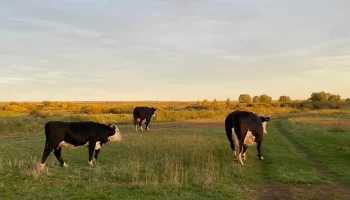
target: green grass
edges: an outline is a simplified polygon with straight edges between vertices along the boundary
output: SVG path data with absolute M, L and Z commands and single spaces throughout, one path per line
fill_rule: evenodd
M 350 189 L 349 175 L 350 167 L 349 150 L 350 131 L 333 134 L 326 129 L 322 130 L 317 127 L 308 129 L 310 133 L 304 134 L 300 131 L 293 131 L 296 127 L 286 120 L 272 121 L 268 126 L 268 134 L 264 137 L 262 152 L 265 160 L 258 161 L 256 146 L 250 147 L 247 152 L 248 157 L 243 168 L 233 161 L 233 153 L 230 148 L 224 132 L 223 123 L 215 124 L 179 122 L 153 122 L 150 126 L 150 132 L 144 133 L 135 133 L 132 124 L 119 125 L 123 138 L 122 143 L 107 143 L 102 149 L 96 166 L 92 168 L 87 164 L 88 150 L 84 147 L 75 150 L 64 148 L 62 152 L 63 159 L 68 163 L 69 168 L 61 168 L 52 152 L 47 162 L 48 169 L 41 171 L 37 168 L 41 158 L 44 144 L 43 124 L 50 119 L 18 118 L 2 118 L 0 137 L 0 189 L 1 199 L 137 199 L 253 199 L 266 198 L 269 188 L 273 186 L 273 191 L 294 199 L 307 199 L 320 197 L 318 190 L 323 191 L 322 187 Z M 342 190 L 332 190 L 332 198 L 345 199 L 350 197 L 349 193 L 344 194 Z M 320 172 L 319 166 L 327 168 L 328 173 L 335 174 L 341 178 L 335 179 Z M 274 188 L 275 184 L 289 188 L 287 192 L 278 187 Z M 308 159 L 305 158 L 305 151 L 308 155 Z M 325 143 L 327 148 L 321 148 Z
M 334 129 L 329 129 L 312 124 L 308 124 L 307 126 L 299 124 L 295 126 L 291 122 L 283 121 L 285 122 L 280 122 L 279 126 L 283 126 L 285 130 L 285 134 L 289 136 L 286 136 L 291 139 L 295 145 L 305 153 L 311 159 L 321 167 L 324 172 L 324 176 L 330 176 L 334 179 L 346 184 L 350 185 L 350 130 L 342 129 L 342 131 L 333 132 Z

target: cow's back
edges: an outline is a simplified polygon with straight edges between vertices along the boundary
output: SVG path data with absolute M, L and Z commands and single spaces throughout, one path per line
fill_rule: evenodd
M 144 117 L 150 115 L 150 110 L 152 110 L 148 107 L 135 107 L 133 111 L 134 118 L 135 117 L 139 117 L 137 118 Z
M 241 127 L 250 131 L 251 131 L 256 138 L 256 141 L 260 141 L 262 139 L 263 133 L 263 129 L 262 122 L 258 115 L 254 113 L 245 111 L 240 111 L 239 116 L 240 117 L 236 117 L 237 122 L 235 123 L 239 123 L 241 126 Z
M 53 139 L 58 141 L 63 140 L 68 141 L 66 140 L 72 141 L 76 140 L 79 141 L 84 142 L 93 137 L 96 140 L 105 140 L 109 136 L 114 134 L 113 130 L 112 130 L 106 125 L 95 122 L 70 122 L 54 121 L 50 121 L 45 124 L 45 132 L 46 136 L 49 140 L 53 140 Z
M 236 110 L 231 113 L 226 117 L 225 122 L 225 127 L 227 130 L 233 128 L 235 128 L 235 130 L 239 130 L 244 129 L 249 130 L 253 133 L 256 138 L 257 136 L 257 140 L 261 140 L 263 138 L 259 137 L 263 135 L 263 131 L 262 122 L 258 115 L 255 115 L 257 114 L 251 112 L 245 111 Z M 239 138 L 241 136 L 239 131 L 236 132 Z

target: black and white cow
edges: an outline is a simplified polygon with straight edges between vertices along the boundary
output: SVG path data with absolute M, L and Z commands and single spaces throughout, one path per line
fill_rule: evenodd
M 142 133 L 143 131 L 142 125 L 145 121 L 146 127 L 146 131 L 150 130 L 148 126 L 151 120 L 151 118 L 155 116 L 155 114 L 156 108 L 144 107 L 135 107 L 133 111 L 133 116 L 136 133 L 138 131 L 137 129 L 137 125 L 139 125 Z
M 263 156 L 261 154 L 261 145 L 263 137 L 267 133 L 266 128 L 267 121 L 270 121 L 270 116 L 264 117 L 266 116 L 260 116 L 252 112 L 236 110 L 228 115 L 225 120 L 225 126 L 226 134 L 231 146 L 231 149 L 234 151 L 236 158 L 243 165 L 242 157 L 246 160 L 246 155 L 245 153 L 249 145 L 253 145 L 253 144 L 257 143 L 258 157 L 259 159 L 263 160 Z
M 112 124 L 107 125 L 94 122 L 72 122 L 50 121 L 45 124 L 45 129 L 46 141 L 41 163 L 41 168 L 45 168 L 45 163 L 50 153 L 54 150 L 54 154 L 60 163 L 64 167 L 69 166 L 62 160 L 61 154 L 62 146 L 68 146 L 66 147 L 76 148 L 82 146 L 88 147 L 89 152 L 88 163 L 93 167 L 93 161 L 97 160 L 100 150 L 103 145 L 109 141 L 121 141 L 122 137 L 119 130 L 116 125 Z M 94 158 L 92 158 L 94 153 L 95 151 Z

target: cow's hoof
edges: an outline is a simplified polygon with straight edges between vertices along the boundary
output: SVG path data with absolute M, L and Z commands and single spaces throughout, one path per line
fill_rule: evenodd
M 40 170 L 44 170 L 46 168 L 46 164 L 40 164 L 39 168 Z
M 95 166 L 93 165 L 93 161 L 89 162 L 88 162 L 91 167 Z
M 68 165 L 64 162 L 62 166 L 63 167 L 68 167 Z
M 260 159 L 258 160 L 264 160 L 263 156 L 262 156 L 258 158 Z

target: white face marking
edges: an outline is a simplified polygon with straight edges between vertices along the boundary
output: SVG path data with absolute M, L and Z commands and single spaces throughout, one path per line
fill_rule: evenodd
M 263 133 L 266 134 L 267 134 L 266 128 L 267 122 L 265 121 L 266 122 L 262 122 L 263 128 Z
M 113 141 L 118 142 L 122 140 L 122 135 L 121 137 L 120 131 L 116 126 L 115 129 L 115 134 L 111 136 L 109 136 L 108 140 L 111 141 Z

